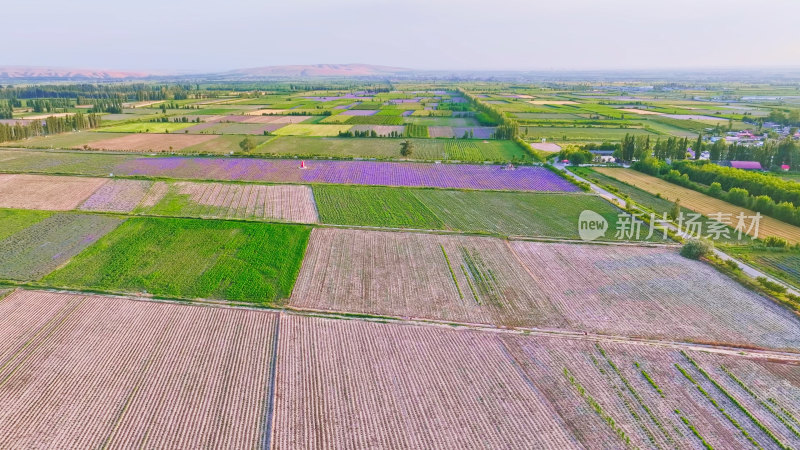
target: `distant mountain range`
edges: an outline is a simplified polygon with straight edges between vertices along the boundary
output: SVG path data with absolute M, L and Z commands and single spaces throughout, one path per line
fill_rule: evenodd
M 294 65 L 257 67 L 210 74 L 198 74 L 199 77 L 248 79 L 261 78 L 286 78 L 341 77 L 374 77 L 407 74 L 412 73 L 412 69 L 363 64 L 316 64 L 314 65 Z M 0 80 L 26 79 L 31 80 L 113 80 L 184 77 L 192 77 L 192 74 L 173 74 L 163 73 L 82 69 L 24 66 L 0 66 Z
M 783 82 L 800 81 L 800 68 L 768 69 L 747 69 L 646 70 L 596 70 L 592 71 L 556 70 L 520 71 L 514 70 L 479 71 L 471 70 L 421 70 L 366 64 L 315 64 L 311 65 L 291 65 L 258 67 L 210 73 L 98 70 L 91 69 L 30 66 L 0 66 L 0 84 L 7 83 L 72 81 L 81 82 L 137 80 L 185 81 L 189 80 L 228 81 L 271 79 L 333 78 L 434 79 L 461 81 L 477 80 L 540 81 L 594 80 L 599 81 L 630 80 L 647 81 L 679 80 L 686 82 L 698 81 L 753 80 L 761 82 L 772 80 Z
M 317 64 L 315 65 L 295 65 L 259 67 L 237 70 L 226 72 L 220 75 L 248 77 L 370 77 L 412 73 L 412 69 L 364 64 Z
M 66 68 L 41 67 L 29 66 L 0 66 L 0 80 L 5 79 L 50 79 L 77 80 L 81 79 L 92 80 L 106 80 L 127 79 L 144 78 L 158 75 L 145 72 L 119 71 Z

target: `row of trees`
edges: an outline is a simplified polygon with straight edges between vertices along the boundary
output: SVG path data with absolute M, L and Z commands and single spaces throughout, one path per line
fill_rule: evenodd
M 643 160 L 653 155 L 660 160 L 667 159 L 679 160 L 687 158 L 688 140 L 684 138 L 670 137 L 664 140 L 658 138 L 653 146 L 649 136 L 636 136 L 626 133 L 619 148 L 615 150 L 615 157 L 619 158 L 626 161 L 639 160 Z
M 13 109 L 10 101 L 0 101 L 0 119 L 13 119 Z
M 747 145 L 738 143 L 728 144 L 723 138 L 711 143 L 705 143 L 701 134 L 691 145 L 694 155 L 694 159 L 698 159 L 704 150 L 708 150 L 710 161 L 726 161 L 735 160 L 758 161 L 765 167 L 777 167 L 785 164 L 792 166 L 796 163 L 800 164 L 800 145 L 789 136 L 780 141 L 769 140 L 760 146 Z M 660 160 L 667 160 L 678 161 L 687 159 L 687 152 L 690 141 L 686 138 L 670 137 L 666 139 L 659 138 L 653 143 L 649 136 L 634 136 L 627 133 L 618 148 L 615 149 L 615 157 L 628 161 L 642 161 L 652 156 Z
M 731 187 L 727 192 L 719 182 L 713 182 L 708 186 L 693 181 L 688 174 L 674 169 L 670 169 L 661 177 L 667 181 L 692 189 L 733 204 L 756 211 L 760 213 L 794 225 L 800 225 L 800 207 L 796 207 L 792 201 L 777 201 L 767 194 L 755 195 L 746 189 L 738 187 Z M 741 172 L 745 172 L 738 169 L 732 169 Z
M 96 99 L 120 97 L 132 101 L 167 100 L 173 99 L 178 100 L 185 99 L 199 91 L 199 85 L 177 84 L 116 83 L 112 84 L 93 83 L 84 83 L 82 84 L 64 84 L 21 86 L 7 86 L 0 89 L 0 99 L 51 99 L 62 98 L 77 99 L 79 104 L 90 104 L 92 99 Z
M 727 191 L 737 187 L 745 189 L 751 194 L 757 196 L 765 194 L 777 202 L 785 201 L 800 205 L 800 184 L 777 177 L 772 175 L 721 166 L 704 162 L 698 163 L 676 162 L 672 167 L 682 175 L 686 174 L 691 181 L 707 185 L 718 183 L 722 189 Z
M 101 120 L 99 116 L 93 113 L 87 114 L 78 113 L 65 117 L 49 117 L 43 121 L 37 120 L 31 122 L 25 125 L 18 123 L 13 125 L 5 124 L 0 124 L 0 142 L 14 141 L 47 134 L 54 134 L 85 129 L 96 128 L 100 126 Z

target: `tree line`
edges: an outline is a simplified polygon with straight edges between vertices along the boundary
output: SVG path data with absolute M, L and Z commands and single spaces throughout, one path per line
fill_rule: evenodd
M 73 115 L 62 117 L 49 117 L 43 120 L 34 120 L 27 124 L 18 123 L 14 124 L 0 124 L 0 142 L 5 142 L 26 139 L 31 137 L 52 134 L 56 134 L 65 132 L 96 128 L 100 126 L 101 120 L 100 116 L 93 113 L 85 114 L 79 112 Z

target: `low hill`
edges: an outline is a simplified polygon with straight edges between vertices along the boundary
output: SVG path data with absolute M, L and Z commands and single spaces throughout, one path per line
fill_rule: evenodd
M 366 77 L 392 75 L 411 72 L 411 69 L 383 66 L 363 64 L 317 64 L 313 65 L 299 65 L 269 66 L 243 69 L 227 72 L 223 75 L 233 76 L 250 77 Z
M 76 79 L 101 80 L 144 78 L 152 76 L 155 74 L 143 72 L 103 70 L 68 68 L 43 67 L 31 66 L 0 66 L 0 79 L 59 79 L 72 80 Z

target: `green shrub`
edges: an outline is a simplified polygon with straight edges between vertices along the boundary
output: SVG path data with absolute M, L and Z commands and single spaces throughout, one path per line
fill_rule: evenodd
M 735 271 L 741 270 L 741 268 L 737 262 L 733 260 L 729 259 L 728 260 L 724 260 L 724 262 L 725 266 L 729 268 L 730 270 Z
M 709 242 L 693 239 L 687 242 L 682 248 L 680 252 L 681 256 L 691 259 L 697 260 L 711 253 L 713 246 Z
M 731 188 L 728 193 L 727 200 L 732 203 L 739 206 L 748 206 L 749 193 L 746 189 L 738 188 Z
M 786 239 L 774 236 L 768 236 L 763 239 L 763 243 L 766 247 L 777 248 L 784 248 L 788 247 L 788 243 Z
M 778 283 L 774 282 L 770 280 L 765 277 L 758 277 L 757 280 L 764 288 L 772 292 L 779 293 L 786 293 L 786 287 Z

